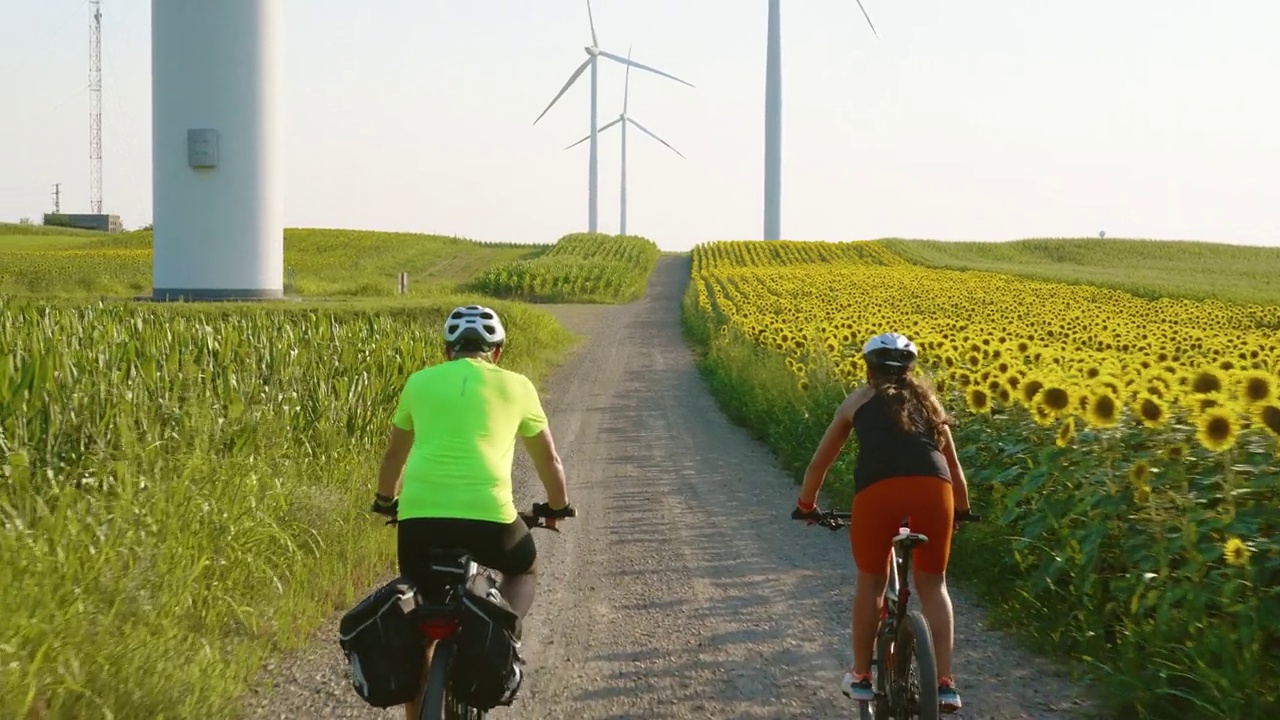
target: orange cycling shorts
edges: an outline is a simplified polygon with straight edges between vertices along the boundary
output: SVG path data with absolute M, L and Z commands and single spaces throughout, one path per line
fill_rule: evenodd
M 913 566 L 924 573 L 943 574 L 948 564 L 953 526 L 954 501 L 951 484 L 945 479 L 928 476 L 898 476 L 876 481 L 855 494 L 850 525 L 851 546 L 856 566 L 863 572 L 876 575 L 887 575 L 893 538 L 898 534 L 901 519 L 909 517 L 912 531 L 924 534 L 929 541 L 913 550 Z

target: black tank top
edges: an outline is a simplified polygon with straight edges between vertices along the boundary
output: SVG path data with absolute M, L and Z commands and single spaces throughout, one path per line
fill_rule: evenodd
M 853 419 L 858 445 L 858 453 L 855 466 L 855 492 L 859 492 L 877 481 L 897 476 L 932 476 L 951 481 L 949 470 L 945 457 L 929 432 L 905 432 L 899 429 L 888 413 L 884 397 L 877 393 L 856 411 Z

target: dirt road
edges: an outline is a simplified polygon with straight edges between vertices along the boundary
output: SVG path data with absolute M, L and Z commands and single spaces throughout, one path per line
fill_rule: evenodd
M 765 447 L 723 417 L 698 376 L 680 330 L 679 305 L 689 270 L 688 258 L 663 257 L 642 300 L 622 307 L 562 306 L 551 308 L 570 329 L 590 338 L 550 380 L 543 397 L 569 476 L 571 500 L 581 513 L 560 536 L 536 530 L 541 569 L 538 599 L 526 622 L 527 680 L 514 707 L 493 712 L 495 718 L 651 719 L 656 718 L 847 718 L 853 715 L 837 684 L 850 659 L 848 614 L 855 579 L 846 536 L 788 520 L 796 489 Z M 1060 719 L 1089 717 L 1084 691 L 1064 680 L 1047 662 L 1021 651 L 1002 634 L 982 629 L 982 611 L 953 589 L 957 615 L 957 676 L 968 719 Z M 250 701 L 253 717 L 400 718 L 404 714 L 370 709 L 348 688 L 345 661 L 336 646 L 336 621 L 320 635 L 314 650 L 281 661 L 274 690 Z M 517 453 L 516 498 L 522 508 L 544 497 L 524 454 Z

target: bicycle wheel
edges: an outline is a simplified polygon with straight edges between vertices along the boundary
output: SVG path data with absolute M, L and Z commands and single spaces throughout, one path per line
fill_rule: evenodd
M 874 660 L 875 671 L 874 680 L 878 700 L 873 705 L 873 720 L 890 720 L 892 707 L 891 701 L 892 697 L 891 692 L 893 644 L 893 636 L 883 632 L 877 632 Z
M 915 718 L 922 720 L 939 720 L 940 714 L 936 660 L 929 626 L 921 611 L 911 610 L 908 614 L 898 634 L 893 651 L 893 667 L 891 691 L 894 697 L 895 717 L 904 719 Z
M 453 657 L 456 647 L 454 639 L 450 638 L 437 642 L 433 652 L 425 688 L 423 692 L 419 715 L 419 720 L 479 720 L 484 717 L 454 698 L 450 690 L 450 675 Z

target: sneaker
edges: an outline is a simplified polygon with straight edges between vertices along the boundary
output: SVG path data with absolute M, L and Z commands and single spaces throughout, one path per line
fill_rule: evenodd
M 851 673 L 845 673 L 842 682 L 842 693 L 855 701 L 868 702 L 874 701 L 875 697 L 871 674 L 861 674 L 856 677 Z
M 951 678 L 944 678 L 940 683 L 938 691 L 940 710 L 944 713 L 954 713 L 961 709 L 962 705 L 960 698 L 953 681 Z

